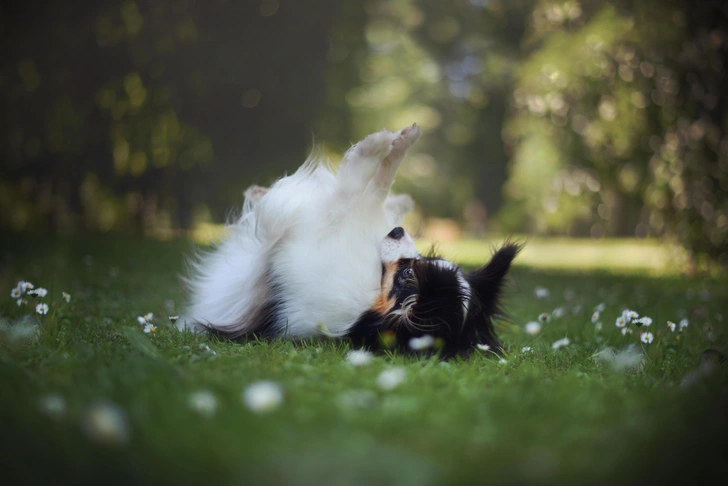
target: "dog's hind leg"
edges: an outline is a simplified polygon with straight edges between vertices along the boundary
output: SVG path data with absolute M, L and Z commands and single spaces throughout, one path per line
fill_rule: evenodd
M 379 166 L 393 147 L 393 142 L 396 135 L 386 129 L 368 136 L 353 146 L 344 156 L 336 176 L 344 192 L 355 196 L 363 193 Z
M 395 176 L 408 148 L 418 140 L 422 133 L 420 128 L 415 123 L 412 126 L 406 127 L 396 134 L 391 145 L 391 149 L 377 169 L 367 188 L 367 192 L 372 194 L 382 200 L 386 197 L 394 181 Z

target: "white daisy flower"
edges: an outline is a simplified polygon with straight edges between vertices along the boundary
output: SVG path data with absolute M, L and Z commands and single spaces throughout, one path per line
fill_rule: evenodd
M 570 344 L 570 340 L 566 336 L 565 338 L 555 341 L 552 345 L 552 349 L 556 350 L 569 345 Z
M 373 359 L 373 354 L 366 350 L 351 350 L 347 352 L 346 358 L 347 362 L 353 366 L 358 367 L 367 365 L 371 363 Z
M 176 316 L 168 316 L 169 320 L 174 324 L 179 318 L 179 315 L 174 315 Z
M 22 295 L 22 291 L 18 288 L 17 287 L 11 290 L 11 297 L 14 299 L 18 299 Z
M 406 378 L 406 372 L 404 368 L 396 367 L 381 372 L 377 379 L 377 385 L 383 390 L 392 390 L 404 382 Z
M 596 322 L 595 325 L 595 329 L 597 332 L 602 330 L 603 328 L 602 322 Z
M 147 324 L 147 322 L 144 317 L 140 316 L 138 316 L 137 319 L 138 323 L 143 326 Z
M 256 413 L 265 413 L 270 412 L 278 408 L 281 404 L 283 400 L 283 388 L 278 384 L 271 381 L 259 381 L 249 385 L 243 392 L 243 400 L 248 409 Z
M 477 349 L 478 349 L 481 351 L 486 352 L 490 350 L 491 348 L 489 345 L 485 344 L 476 344 Z
M 66 292 L 62 292 L 62 296 L 63 300 L 64 300 L 68 303 L 70 303 L 71 297 L 71 295 L 70 294 Z
M 686 328 L 688 327 L 689 323 L 688 319 L 682 319 L 679 324 L 679 327 L 681 331 Z
M 603 312 L 606 309 L 606 305 L 604 303 L 600 303 L 594 308 L 594 312 L 598 312 L 599 313 Z
M 545 313 L 543 313 L 539 315 L 538 319 L 542 322 L 546 322 L 550 321 L 550 317 L 549 314 Z
M 562 307 L 558 307 L 552 311 L 552 317 L 556 319 L 563 317 L 563 316 L 565 313 L 565 309 Z
M 18 283 L 18 288 L 20 288 L 23 292 L 34 289 L 34 285 L 30 282 L 24 281 L 22 281 Z
M 204 417 L 209 418 L 215 414 L 217 407 L 217 401 L 215 397 L 211 392 L 204 390 L 200 390 L 190 394 L 188 398 L 188 404 L 190 408 Z
M 505 359 L 501 358 L 499 361 L 499 364 L 506 364 L 509 362 Z
M 635 320 L 634 322 L 637 324 L 639 323 L 640 325 L 649 326 L 651 325 L 652 321 L 652 319 L 650 317 L 644 316 L 640 318 Z
M 418 351 L 422 350 L 427 349 L 433 346 L 435 341 L 433 337 L 429 335 L 425 335 L 421 337 L 414 337 L 409 340 L 409 347 L 413 350 Z
M 42 315 L 46 315 L 49 309 L 48 305 L 44 303 L 38 303 L 35 308 L 37 313 Z
M 550 293 L 551 292 L 547 289 L 539 286 L 534 289 L 536 298 L 541 299 L 545 299 L 549 297 Z
M 19 307 L 23 305 L 27 305 L 28 303 L 29 302 L 25 299 L 19 298 L 16 302 Z
M 644 332 L 646 333 L 642 333 L 640 338 L 643 343 L 649 344 L 653 342 L 654 338 L 653 334 L 648 332 Z
M 153 319 L 154 318 L 153 313 L 149 313 L 144 316 L 144 320 L 147 322 L 151 322 Z
M 591 319 L 592 323 L 596 323 L 598 322 L 600 318 L 600 314 L 599 311 L 595 311 L 592 316 Z
M 143 329 L 143 332 L 149 334 L 149 333 L 154 334 L 157 332 L 157 328 L 152 324 L 150 323 L 146 323 Z
M 124 412 L 118 405 L 108 402 L 97 402 L 88 408 L 82 422 L 82 430 L 90 441 L 107 445 L 123 445 L 127 443 L 129 439 L 130 433 L 128 421 Z
M 624 310 L 622 316 L 627 324 L 631 322 L 631 320 L 639 318 L 639 314 L 632 310 Z
M 628 334 L 633 334 L 633 330 L 631 328 L 623 327 L 621 330 L 623 336 L 625 336 Z
M 675 332 L 677 326 L 675 323 L 671 321 L 667 321 L 667 325 L 671 332 Z
M 615 323 L 617 327 L 621 328 L 625 328 L 627 321 L 624 316 L 621 316 L 617 318 Z
M 525 326 L 525 332 L 530 335 L 536 335 L 540 333 L 542 329 L 542 325 L 538 322 L 534 321 L 530 321 L 532 322 L 528 322 Z
M 40 287 L 36 289 L 28 292 L 29 294 L 37 296 L 42 298 L 46 296 L 48 292 L 45 288 Z
M 531 352 L 532 352 L 532 348 L 528 346 L 521 348 L 522 353 Z

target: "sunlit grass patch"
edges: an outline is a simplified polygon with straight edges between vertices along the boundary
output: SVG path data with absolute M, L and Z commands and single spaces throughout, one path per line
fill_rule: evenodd
M 516 236 L 511 238 L 524 243 L 523 249 L 516 259 L 514 264 L 546 269 L 599 270 L 622 273 L 627 272 L 646 272 L 654 274 L 678 274 L 684 271 L 687 263 L 687 258 L 684 252 L 676 247 L 653 240 L 637 239 L 583 239 Z M 416 242 L 421 252 L 427 251 L 433 244 L 445 257 L 468 267 L 480 266 L 489 259 L 493 249 L 499 245 L 505 238 L 492 237 L 485 240 L 468 239 L 439 242 L 428 240 L 420 240 Z

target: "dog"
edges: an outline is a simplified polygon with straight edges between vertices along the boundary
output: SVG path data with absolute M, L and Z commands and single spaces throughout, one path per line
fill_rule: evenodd
M 187 283 L 191 299 L 185 315 L 177 324 L 184 328 L 207 331 L 234 340 L 253 334 L 265 338 L 303 339 L 318 336 L 348 338 L 357 346 L 374 349 L 391 348 L 408 351 L 431 343 L 442 356 L 467 355 L 477 347 L 498 353 L 502 349 L 492 321 L 503 314 L 499 305 L 504 278 L 520 248 L 518 244 L 508 243 L 495 252 L 488 264 L 467 274 L 455 264 L 434 254 L 420 255 L 410 235 L 400 226 L 402 217 L 414 207 L 409 194 L 390 195 L 390 189 L 407 149 L 419 139 L 422 130 L 415 124 L 395 133 L 385 130 L 370 135 L 350 148 L 336 171 L 314 154 L 293 174 L 280 179 L 268 189 L 254 185 L 246 191 L 241 216 L 227 227 L 228 237 L 213 250 L 193 258 Z

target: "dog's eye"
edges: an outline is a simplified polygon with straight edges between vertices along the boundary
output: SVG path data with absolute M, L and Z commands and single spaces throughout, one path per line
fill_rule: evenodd
M 402 275 L 407 279 L 410 279 L 414 277 L 414 273 L 412 269 L 413 268 L 407 268 L 403 271 Z

